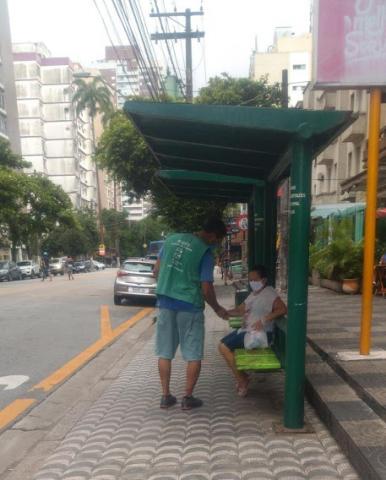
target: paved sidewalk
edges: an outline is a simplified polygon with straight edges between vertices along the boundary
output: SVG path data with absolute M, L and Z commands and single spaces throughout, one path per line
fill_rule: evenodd
M 307 374 L 307 393 L 318 412 L 363 478 L 370 479 L 386 479 L 386 360 L 339 361 L 336 357 L 337 352 L 348 350 L 359 350 L 361 297 L 338 294 L 326 289 L 310 287 L 309 302 Z M 372 348 L 386 349 L 386 299 L 375 296 L 372 335 Z
M 72 429 L 35 476 L 34 480 L 119 480 L 262 480 L 266 479 L 299 480 L 332 480 L 336 479 L 353 480 L 358 477 L 333 439 L 320 422 L 310 406 L 306 404 L 307 419 L 315 429 L 313 434 L 278 435 L 273 432 L 272 423 L 281 421 L 283 404 L 283 373 L 255 375 L 249 396 L 243 400 L 235 394 L 234 382 L 217 351 L 217 342 L 227 330 L 227 324 L 207 311 L 206 355 L 196 394 L 204 400 L 204 406 L 196 411 L 184 412 L 177 406 L 167 411 L 159 410 L 160 390 L 152 339 L 145 343 L 143 348 Z M 173 392 L 182 398 L 185 374 L 183 362 L 179 356 L 174 365 L 172 380 Z M 220 287 L 221 296 L 231 299 L 232 289 Z

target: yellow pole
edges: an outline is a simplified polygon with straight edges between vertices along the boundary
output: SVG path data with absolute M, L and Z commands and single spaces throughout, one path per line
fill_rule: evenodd
M 367 178 L 366 210 L 365 219 L 364 253 L 363 274 L 362 297 L 361 331 L 360 338 L 360 355 L 368 355 L 370 351 L 373 290 L 373 277 L 375 244 L 376 222 L 377 195 L 379 152 L 380 117 L 381 99 L 381 90 L 377 88 L 371 89 L 370 100 L 370 115 L 368 153 Z

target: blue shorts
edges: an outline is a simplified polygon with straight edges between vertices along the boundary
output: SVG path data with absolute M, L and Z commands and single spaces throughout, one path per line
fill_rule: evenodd
M 200 361 L 203 357 L 205 331 L 204 324 L 204 316 L 203 311 L 195 312 L 178 311 L 160 308 L 157 320 L 155 353 L 160 358 L 171 360 L 174 358 L 178 345 L 180 345 L 182 356 L 185 361 Z
M 244 339 L 246 332 L 242 332 L 238 333 L 238 330 L 235 330 L 230 333 L 221 339 L 221 343 L 223 343 L 229 350 L 233 352 L 236 349 L 244 349 Z M 273 333 L 271 332 L 267 332 L 268 345 L 272 344 L 273 337 Z

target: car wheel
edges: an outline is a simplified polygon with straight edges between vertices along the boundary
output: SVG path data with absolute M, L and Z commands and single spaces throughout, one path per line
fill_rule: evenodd
M 121 300 L 122 300 L 120 296 L 114 295 L 114 305 L 121 305 Z
M 8 274 L 7 278 L 8 282 L 12 281 L 12 277 L 11 274 Z

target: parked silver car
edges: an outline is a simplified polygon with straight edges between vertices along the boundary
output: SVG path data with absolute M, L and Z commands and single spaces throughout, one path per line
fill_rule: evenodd
M 30 260 L 23 260 L 25 261 L 21 261 L 17 262 L 17 266 L 20 268 L 23 278 L 29 277 L 32 278 L 40 276 L 40 267 L 34 262 Z
M 9 261 L 0 261 L 0 281 L 5 281 L 5 280 L 9 281 L 14 280 L 21 280 L 22 278 L 22 274 L 20 268 L 17 266 L 15 262 Z
M 65 265 L 66 259 L 65 257 L 61 257 L 59 258 L 54 258 L 50 259 L 49 264 L 49 268 L 51 273 L 56 276 L 56 275 L 61 274 L 59 275 L 64 275 L 65 271 Z
M 155 262 L 154 260 L 139 258 L 131 258 L 124 261 L 121 267 L 118 271 L 114 286 L 114 304 L 120 306 L 122 299 L 147 298 L 156 299 L 156 280 L 153 273 Z

